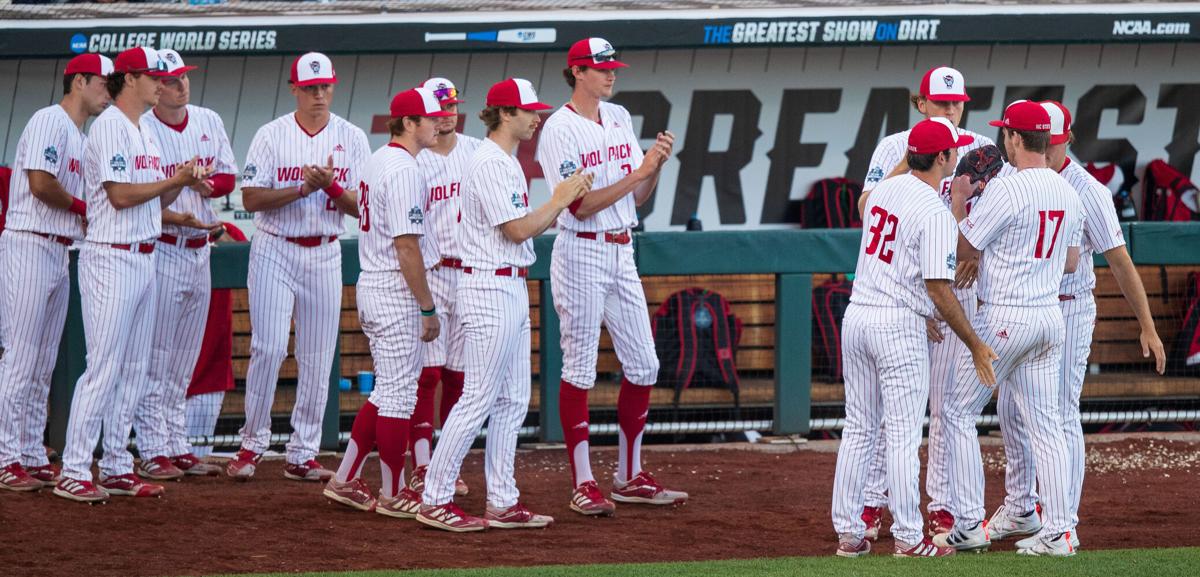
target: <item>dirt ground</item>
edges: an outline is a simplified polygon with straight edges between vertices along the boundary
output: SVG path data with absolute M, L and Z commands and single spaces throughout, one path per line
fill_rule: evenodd
M 320 495 L 321 485 L 284 480 L 281 461 L 265 462 L 251 483 L 236 483 L 222 476 L 169 483 L 166 497 L 156 500 L 115 499 L 105 506 L 78 505 L 53 496 L 46 490 L 36 494 L 0 493 L 0 564 L 11 575 L 46 576 L 51 575 L 140 576 L 368 569 L 641 562 L 831 554 L 836 544 L 829 515 L 836 442 L 821 441 L 798 445 L 745 445 L 647 449 L 646 464 L 663 482 L 692 494 L 690 503 L 674 510 L 622 504 L 612 519 L 585 518 L 568 510 L 568 470 L 562 449 L 521 451 L 517 479 L 529 508 L 556 517 L 550 529 L 455 535 L 329 503 Z M 1200 526 L 1193 521 L 1200 456 L 1200 436 L 1127 436 L 1116 439 L 1089 439 L 1089 465 L 1079 527 L 1083 549 L 1178 546 L 1200 546 Z M 985 439 L 988 511 L 1001 504 L 1003 452 L 994 439 Z M 469 512 L 481 514 L 485 505 L 481 454 L 473 451 L 464 466 L 464 477 L 473 491 L 459 502 Z M 594 450 L 595 473 L 608 480 L 615 466 L 615 450 Z M 378 485 L 378 463 L 372 457 L 364 474 L 373 487 Z M 891 538 L 884 536 L 875 551 L 891 552 Z M 995 550 L 1011 550 L 1011 541 L 994 545 Z M 323 458 L 327 466 L 336 467 L 336 458 Z

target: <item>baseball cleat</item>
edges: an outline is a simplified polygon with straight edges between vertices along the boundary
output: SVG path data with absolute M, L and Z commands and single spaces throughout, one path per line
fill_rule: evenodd
M 932 538 L 932 544 L 941 547 L 949 546 L 961 552 L 985 552 L 992 545 L 988 535 L 987 521 L 977 523 L 972 527 L 965 529 L 956 524 L 954 529 L 948 533 L 938 535 Z
M 428 469 L 428 465 L 422 465 L 415 468 L 410 476 L 408 487 L 418 494 L 423 493 L 425 485 L 425 479 Z M 469 489 L 466 483 L 460 478 L 455 480 L 455 497 L 465 496 L 469 493 Z
M 324 468 L 321 464 L 314 459 L 310 459 L 302 464 L 297 464 L 289 463 L 285 466 L 284 473 L 284 477 L 291 480 L 304 481 L 327 481 L 333 478 L 334 472 Z
M 875 541 L 878 539 L 881 529 L 882 522 L 883 508 L 881 507 L 864 506 L 861 517 L 866 525 L 865 536 L 866 540 Z
M 686 503 L 689 495 L 685 492 L 666 489 L 659 483 L 646 471 L 641 471 L 626 484 L 614 478 L 614 485 L 611 495 L 613 501 L 625 503 L 637 503 L 657 505 L 670 505 L 677 506 Z
M 507 509 L 501 510 L 488 506 L 485 516 L 488 526 L 501 529 L 534 528 L 545 528 L 554 522 L 552 517 L 545 515 L 534 514 L 520 502 Z
M 382 515 L 403 519 L 411 519 L 416 518 L 421 508 L 421 495 L 408 488 L 406 488 L 393 498 L 379 497 L 376 506 L 376 512 Z
M 443 505 L 432 506 L 428 505 L 422 505 L 415 519 L 428 526 L 452 532 L 466 532 L 481 531 L 488 528 L 488 522 L 484 519 L 468 515 L 454 503 L 450 502 Z
M 225 471 L 228 476 L 241 481 L 247 481 L 254 475 L 257 464 L 262 460 L 262 454 L 245 449 L 240 449 L 233 458 L 225 465 Z
M 30 492 L 40 490 L 43 486 L 43 482 L 28 474 L 19 462 L 14 462 L 0 469 L 0 489 L 18 492 Z
M 948 533 L 953 529 L 954 521 L 953 515 L 947 511 L 943 510 L 929 511 L 928 518 L 928 536 L 931 537 L 941 534 Z
M 871 546 L 870 542 L 867 538 L 857 539 L 852 538 L 843 538 L 839 539 L 839 544 L 835 554 L 840 557 L 849 558 L 855 558 L 864 556 L 870 553 Z
M 219 474 L 220 470 L 219 466 L 206 462 L 190 452 L 179 456 L 171 457 L 171 462 L 188 476 L 214 476 Z
M 894 557 L 900 558 L 915 557 L 941 557 L 954 555 L 956 551 L 953 547 L 935 545 L 930 538 L 926 537 L 921 542 L 911 546 L 898 540 L 896 541 Z
M 173 480 L 181 478 L 185 475 L 184 471 L 174 465 L 168 457 L 162 456 L 158 456 L 148 460 L 143 459 L 139 464 L 136 471 L 138 475 L 144 478 L 154 480 Z
M 54 495 L 70 500 L 87 503 L 106 502 L 109 498 L 109 493 L 93 484 L 91 481 L 84 481 L 63 477 L 57 484 L 53 491 Z
M 570 509 L 584 515 L 591 516 L 612 516 L 615 512 L 615 506 L 613 502 L 606 499 L 600 491 L 595 481 L 589 481 L 580 485 L 574 490 L 570 504 Z
M 137 498 L 160 497 L 165 493 L 164 486 L 145 482 L 135 474 L 130 473 L 101 479 L 99 486 L 111 495 L 136 497 Z
M 988 523 L 988 530 L 989 538 L 994 541 L 1002 540 L 1011 537 L 1020 537 L 1038 534 L 1042 528 L 1041 520 L 1034 510 L 1021 515 L 1015 515 L 1010 512 L 1005 505 L 1001 505 L 995 512 Z
M 360 477 L 344 483 L 339 483 L 334 479 L 330 479 L 323 490 L 323 495 L 330 500 L 363 511 L 370 511 L 375 505 L 375 501 L 369 489 Z
M 1038 534 L 1016 542 L 1015 546 L 1018 550 L 1031 548 L 1036 544 L 1039 538 Z M 1077 529 L 1076 529 L 1069 532 L 1069 542 L 1073 549 L 1078 550 L 1080 546 Z
M 53 487 L 60 479 L 60 467 L 51 464 L 46 465 L 25 467 L 25 471 L 30 476 L 42 482 L 43 487 Z
M 1051 556 L 1062 557 L 1073 556 L 1076 552 L 1070 541 L 1070 531 L 1056 535 L 1045 535 L 1038 538 L 1034 544 L 1027 548 L 1022 548 L 1017 551 L 1018 555 L 1037 556 Z

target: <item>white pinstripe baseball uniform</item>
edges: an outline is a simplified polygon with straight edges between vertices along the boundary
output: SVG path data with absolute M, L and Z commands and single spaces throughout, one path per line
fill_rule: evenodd
M 974 329 L 1000 357 L 995 364 L 997 384 L 1011 394 L 1029 430 L 1045 512 L 1044 534 L 1055 535 L 1071 530 L 1069 457 L 1061 424 L 1057 391 L 1065 327 L 1057 298 L 1069 247 L 1079 246 L 1082 236 L 1083 209 L 1078 194 L 1055 172 L 1047 168 L 1032 168 L 990 181 L 971 215 L 958 224 L 964 238 L 983 253 L 977 282 L 981 305 L 973 321 Z M 974 370 L 971 356 L 968 350 L 960 357 L 955 386 L 946 391 L 945 428 L 951 466 L 956 528 L 971 529 L 984 519 L 984 477 L 975 420 L 992 397 L 992 390 L 981 384 Z
M 156 318 L 146 392 L 136 413 L 134 423 L 142 459 L 180 456 L 192 453 L 186 430 L 186 391 L 200 353 L 211 293 L 208 235 L 206 230 L 165 224 L 156 249 L 157 289 Z M 199 156 L 199 163 L 213 168 L 215 174 L 236 175 L 237 165 L 222 121 L 217 112 L 188 104 L 182 126 L 167 125 L 153 109 L 142 115 L 141 124 L 153 134 L 159 144 L 166 174 L 173 175 L 176 166 Z M 190 187 L 185 187 L 168 209 L 178 213 L 190 213 L 203 223 L 219 222 L 207 199 Z
M 867 528 L 861 517 L 864 485 L 869 474 L 881 421 L 888 440 L 887 464 L 890 507 L 895 521 L 892 532 L 897 539 L 911 546 L 923 542 L 923 517 L 920 511 L 919 449 L 929 386 L 929 349 L 924 320 L 935 311 L 924 282 L 929 279 L 954 280 L 957 236 L 952 215 L 932 188 L 910 173 L 882 182 L 868 199 L 853 292 L 842 330 L 846 402 L 846 425 L 839 451 L 834 483 L 833 522 L 838 534 L 862 539 Z
M 528 215 L 528 188 L 519 162 L 490 139 L 483 139 L 470 163 L 462 183 L 462 217 L 458 239 L 465 269 L 456 291 L 460 327 L 464 334 L 465 381 L 462 396 L 450 412 L 426 474 L 423 505 L 442 505 L 452 500 L 461 463 L 486 418 L 488 422 L 485 459 L 489 506 L 505 509 L 518 503 L 519 494 L 513 472 L 518 430 L 526 417 L 531 391 L 531 343 L 528 290 L 522 271 L 536 262 L 532 238 L 516 245 L 506 237 L 499 226 Z
M 1071 461 L 1072 497 L 1072 525 L 1077 524 L 1086 457 L 1079 410 L 1079 402 L 1087 369 L 1096 317 L 1096 304 L 1092 293 L 1097 283 L 1091 255 L 1126 245 L 1109 189 L 1092 177 L 1082 165 L 1068 158 L 1060 173 L 1079 195 L 1084 210 L 1083 235 L 1079 265 L 1075 272 L 1064 276 L 1059 290 L 1061 306 L 1066 327 L 1059 393 L 1059 401 Z M 1025 425 L 1011 395 L 1002 394 L 997 406 L 1004 423 L 1013 434 L 1004 435 L 1007 459 L 1006 480 L 1006 507 L 1017 512 L 1033 510 L 1037 502 L 1036 481 L 1033 455 Z
M 67 210 L 51 207 L 32 195 L 27 170 L 39 170 L 53 175 L 68 193 L 81 200 L 84 196 L 83 162 L 86 138 L 60 105 L 55 104 L 37 111 L 25 127 L 18 142 L 11 179 L 5 233 L 0 238 L 0 261 L 3 272 L 0 296 L 0 317 L 3 321 L 4 353 L 0 360 L 0 467 L 18 461 L 25 467 L 41 467 L 49 464 L 43 443 L 51 378 L 56 361 L 66 315 L 69 294 L 68 245 L 83 238 L 80 216 Z
M 242 448 L 259 454 L 268 449 L 271 425 L 270 412 L 281 364 L 287 355 L 289 329 L 294 318 L 296 335 L 295 356 L 300 370 L 291 422 L 294 431 L 287 446 L 287 462 L 301 465 L 314 458 L 318 449 L 335 347 L 339 333 L 342 285 L 341 248 L 335 237 L 344 232 L 344 214 L 323 191 L 316 191 L 280 208 L 255 212 L 257 232 L 252 239 L 248 280 L 252 333 L 250 362 L 247 372 L 246 423 L 242 429 Z M 303 183 L 303 165 L 324 166 L 332 154 L 336 181 L 345 189 L 357 189 L 371 152 L 365 132 L 337 115 L 330 113 L 328 124 L 315 134 L 308 134 L 291 112 L 259 128 L 251 144 L 243 172 L 242 189 L 258 187 L 273 189 L 297 187 Z
M 965 345 L 943 320 L 938 317 L 938 327 L 944 337 L 941 343 L 930 343 L 929 440 L 927 452 L 926 491 L 930 495 L 929 511 L 944 511 L 949 509 L 948 485 L 950 481 L 946 468 L 944 443 L 942 439 L 942 419 L 943 391 L 954 383 L 954 371 Z M 870 191 L 906 157 L 909 129 L 887 136 L 879 142 L 872 156 L 869 169 L 864 181 L 864 190 Z M 866 506 L 880 507 L 886 504 L 886 441 L 877 445 L 872 474 L 868 478 L 864 497 Z M 952 289 L 968 318 L 973 318 L 977 305 L 976 289 Z M 989 137 L 960 128 L 960 133 L 973 137 L 973 142 L 958 149 L 959 158 L 973 150 L 994 143 Z M 950 206 L 950 186 L 954 177 L 944 179 L 938 192 L 946 206 Z
M 461 212 L 461 184 L 470 161 L 481 142 L 478 138 L 458 134 L 454 149 L 444 156 L 431 149 L 422 150 L 415 158 L 426 179 L 428 191 L 425 209 L 430 248 L 439 259 L 461 260 L 459 244 L 457 239 Z M 442 329 L 437 339 L 424 345 L 424 367 L 444 366 L 451 370 L 461 371 L 464 363 L 461 358 L 463 343 L 462 333 L 457 329 L 454 302 L 455 289 L 462 269 L 446 266 L 440 266 L 428 272 L 428 280 L 440 317 Z
M 144 126 L 134 125 L 115 104 L 100 114 L 91 127 L 84 159 L 89 224 L 85 243 L 81 249 L 79 272 L 88 365 L 75 387 L 63 459 L 63 477 L 90 482 L 92 455 L 103 422 L 103 457 L 100 461 L 101 478 L 132 473 L 133 459 L 127 448 L 134 413 L 148 368 L 156 302 L 156 290 L 154 242 L 161 233 L 161 205 L 157 198 L 129 208 L 118 209 L 109 201 L 103 182 L 146 184 L 165 179 L 159 149 L 151 132 Z

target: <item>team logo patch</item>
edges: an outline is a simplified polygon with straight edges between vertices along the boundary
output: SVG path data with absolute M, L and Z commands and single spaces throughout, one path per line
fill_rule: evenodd
M 568 159 L 560 163 L 559 172 L 561 177 L 565 179 L 573 175 L 578 168 L 578 167 L 572 160 Z
M 244 168 L 242 176 L 243 180 L 253 180 L 257 173 L 257 166 L 253 164 L 249 164 Z
M 953 88 L 954 84 L 954 77 L 951 75 L 944 75 L 943 80 L 946 88 Z
M 310 62 L 309 66 L 313 74 L 319 74 L 321 67 L 320 63 L 314 60 L 314 61 Z
M 876 182 L 881 181 L 884 175 L 881 167 L 872 167 L 868 173 L 866 180 L 868 182 Z
M 957 267 L 957 261 L 956 256 L 953 252 L 947 255 L 946 264 L 947 268 L 951 271 L 955 271 Z
M 177 59 L 175 55 L 170 53 L 169 53 L 167 54 L 166 55 L 166 60 L 169 62 L 173 64 L 177 64 Z
M 517 193 L 513 193 L 511 198 L 511 202 L 514 207 L 518 209 L 527 207 L 523 200 L 522 195 Z
M 114 155 L 110 161 L 110 166 L 113 171 L 119 172 L 123 172 L 127 169 L 127 164 L 125 158 L 119 153 Z
M 424 217 L 423 212 L 418 206 L 413 206 L 408 213 L 408 218 L 411 224 L 418 225 L 423 224 Z
M 50 146 L 45 149 L 43 153 L 44 159 L 48 162 L 52 164 L 57 164 L 59 159 L 58 152 L 55 146 Z

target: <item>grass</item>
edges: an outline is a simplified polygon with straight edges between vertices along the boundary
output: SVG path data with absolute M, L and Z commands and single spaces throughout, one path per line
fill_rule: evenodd
M 1200 548 L 1085 551 L 1072 558 L 1064 559 L 1020 557 L 1014 553 L 992 553 L 980 555 L 963 555 L 947 559 L 897 559 L 877 554 L 858 559 L 843 559 L 832 557 L 794 557 L 786 558 L 645 564 L 615 564 L 576 566 L 499 567 L 495 568 L 421 570 L 390 570 L 262 575 L 257 577 L 379 577 L 398 575 L 404 577 L 553 577 L 566 576 L 589 577 L 852 577 L 901 577 L 934 575 L 941 577 L 1051 576 L 1056 577 L 1084 576 L 1088 577 L 1195 576 L 1200 566 Z

